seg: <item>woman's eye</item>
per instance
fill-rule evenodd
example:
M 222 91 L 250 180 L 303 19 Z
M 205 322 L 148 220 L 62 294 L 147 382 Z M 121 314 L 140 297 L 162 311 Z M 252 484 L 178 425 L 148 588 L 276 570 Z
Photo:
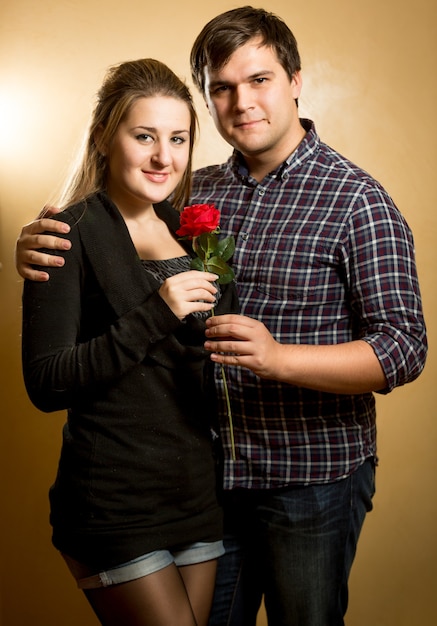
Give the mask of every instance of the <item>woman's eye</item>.
M 172 138 L 172 142 L 178 145 L 182 144 L 186 142 L 186 140 L 184 137 L 176 136 Z
M 136 136 L 136 139 L 142 142 L 147 143 L 148 143 L 154 140 L 152 138 L 150 135 L 146 134 L 140 134 Z

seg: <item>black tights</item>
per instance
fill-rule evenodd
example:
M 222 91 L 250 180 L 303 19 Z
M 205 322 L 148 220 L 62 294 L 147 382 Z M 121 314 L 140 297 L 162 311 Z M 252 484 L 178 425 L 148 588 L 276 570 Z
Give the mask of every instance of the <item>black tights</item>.
M 216 559 L 205 562 L 178 568 L 173 564 L 157 572 L 132 581 L 104 588 L 86 589 L 85 594 L 93 609 L 103 626 L 207 626 L 213 596 L 216 570 Z

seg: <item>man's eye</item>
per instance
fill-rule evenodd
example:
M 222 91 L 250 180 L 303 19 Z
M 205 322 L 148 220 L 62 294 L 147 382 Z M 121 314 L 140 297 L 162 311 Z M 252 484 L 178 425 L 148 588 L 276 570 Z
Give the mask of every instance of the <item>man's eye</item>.
M 229 90 L 229 86 L 227 85 L 220 85 L 213 90 L 213 94 L 218 94 L 218 95 L 225 92 Z

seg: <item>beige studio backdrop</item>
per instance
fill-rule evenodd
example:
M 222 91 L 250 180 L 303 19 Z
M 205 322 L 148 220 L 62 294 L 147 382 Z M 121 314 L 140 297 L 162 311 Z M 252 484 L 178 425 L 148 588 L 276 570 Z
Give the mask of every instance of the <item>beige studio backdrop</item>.
M 270 0 L 262 5 L 283 17 L 297 36 L 303 61 L 303 95 L 300 100 L 301 114 L 314 119 L 319 133 L 325 141 L 372 173 L 389 190 L 414 232 L 431 351 L 425 371 L 418 381 L 377 400 L 380 460 L 374 509 L 366 521 L 351 579 L 347 626 L 432 626 L 437 623 L 436 479 L 437 469 L 436 358 L 433 349 L 436 338 L 436 127 L 435 123 L 437 59 L 436 0 L 369 0 L 365 3 L 352 0 L 307 0 L 299 3 L 288 0 Z M 22 384 L 20 360 L 20 298 L 22 285 L 12 266 L 14 242 L 22 224 L 31 220 L 56 190 L 80 141 L 94 95 L 106 67 L 120 61 L 147 56 L 159 58 L 189 81 L 188 50 L 203 25 L 216 14 L 239 5 L 235 1 L 171 0 L 161 3 L 127 0 L 2 0 L 0 11 L 0 315 L 1 567 L 2 626 L 95 626 L 97 622 L 50 543 L 47 492 L 57 465 L 63 414 L 40 414 L 28 401 Z M 201 99 L 196 95 L 201 122 L 201 135 L 196 154 L 196 165 L 220 162 L 230 151 L 215 131 Z M 266 624 L 263 613 L 258 624 Z

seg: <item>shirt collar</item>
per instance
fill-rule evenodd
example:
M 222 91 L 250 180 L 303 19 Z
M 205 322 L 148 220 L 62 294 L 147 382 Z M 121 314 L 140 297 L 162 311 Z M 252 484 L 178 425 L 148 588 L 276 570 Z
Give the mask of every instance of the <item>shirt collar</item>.
M 320 139 L 317 134 L 315 127 L 314 122 L 305 118 L 300 118 L 300 122 L 306 131 L 305 137 L 294 151 L 289 156 L 285 161 L 268 175 L 272 178 L 281 178 L 288 177 L 290 173 L 318 151 L 320 143 Z M 246 183 L 251 178 L 243 155 L 235 149 L 228 162 L 228 164 L 234 176 Z

